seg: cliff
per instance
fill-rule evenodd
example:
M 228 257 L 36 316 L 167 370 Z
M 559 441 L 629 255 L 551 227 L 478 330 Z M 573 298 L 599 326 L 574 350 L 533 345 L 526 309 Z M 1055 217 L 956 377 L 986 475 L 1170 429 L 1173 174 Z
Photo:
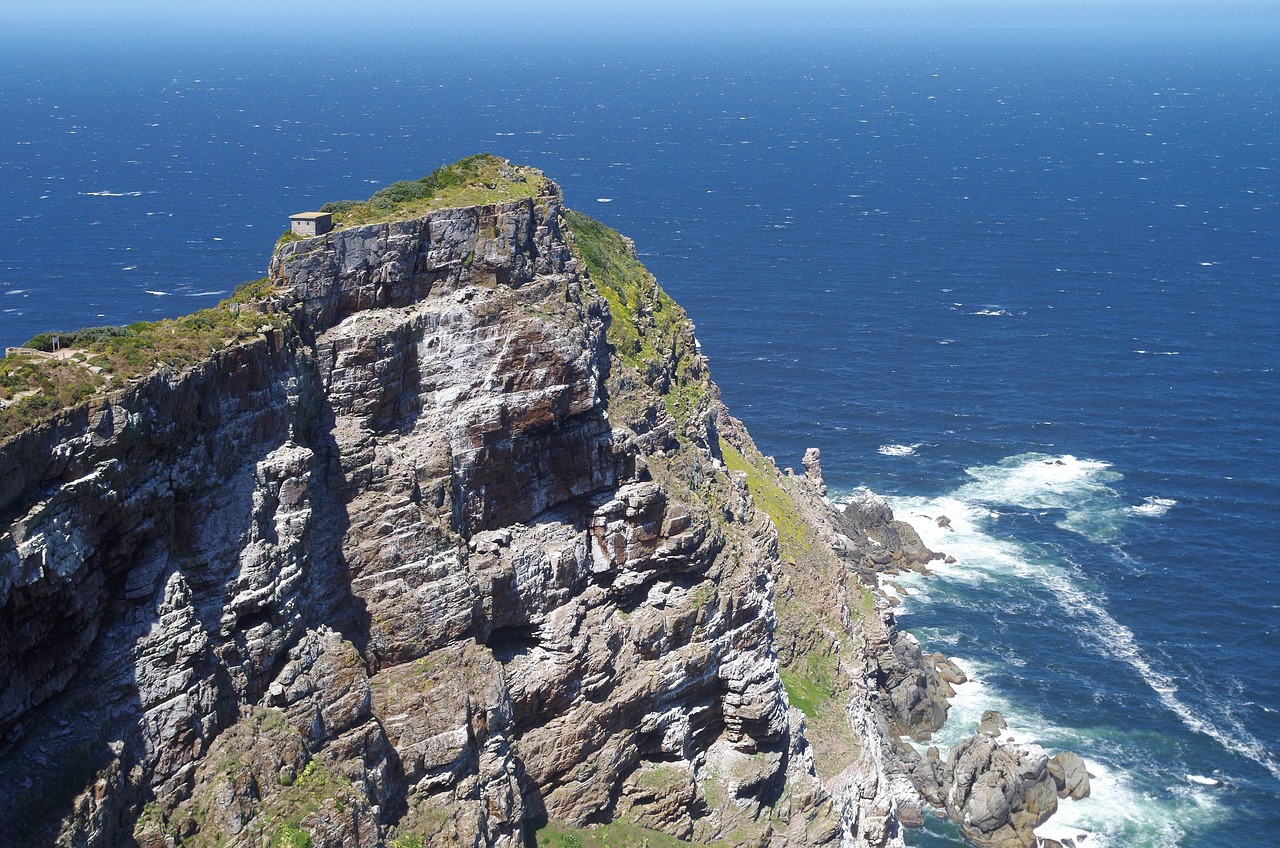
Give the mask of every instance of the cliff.
M 924 738 L 945 719 L 947 686 L 911 637 L 897 631 L 875 573 L 932 558 L 873 497 L 840 512 L 825 499 L 815 455 L 805 476 L 780 473 L 722 406 L 686 319 L 615 232 L 563 208 L 559 188 L 539 174 L 495 160 L 520 196 L 460 207 L 398 206 L 375 222 L 367 205 L 344 229 L 276 246 L 268 279 L 208 329 L 216 338 L 196 361 L 168 362 L 130 380 L 102 378 L 85 401 L 57 412 L 0 443 L 0 844 L 115 846 L 554 845 L 595 824 L 731 845 L 900 845 L 899 822 L 917 823 L 922 799 L 907 777 L 919 762 L 897 736 Z

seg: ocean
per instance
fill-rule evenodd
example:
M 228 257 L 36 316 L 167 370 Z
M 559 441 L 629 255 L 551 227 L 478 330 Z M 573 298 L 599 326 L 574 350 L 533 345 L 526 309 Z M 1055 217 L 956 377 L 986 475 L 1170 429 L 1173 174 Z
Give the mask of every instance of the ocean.
M 10 45 L 0 73 L 0 188 L 9 214 L 0 248 L 0 345 L 17 345 L 38 332 L 174 316 L 214 303 L 240 282 L 261 276 L 288 214 L 371 191 L 481 150 L 540 167 L 564 187 L 567 203 L 632 236 L 644 261 L 693 318 L 726 402 L 780 466 L 798 466 L 805 447 L 819 446 L 833 498 L 869 485 L 956 563 L 907 581 L 898 620 L 930 649 L 956 657 L 969 676 L 937 741 L 944 747 L 970 734 L 982 709 L 1000 708 L 1017 737 L 1081 753 L 1095 777 L 1090 799 L 1064 803 L 1044 832 L 1103 848 L 1280 846 L 1280 451 L 1273 431 L 1280 418 L 1280 57 L 1272 50 L 1174 44 L 983 42 L 653 43 L 642 48 L 520 43 L 498 48 L 376 44 L 260 46 L 176 42 L 150 47 Z M 956 829 L 934 820 L 906 837 L 910 846 L 961 846 Z

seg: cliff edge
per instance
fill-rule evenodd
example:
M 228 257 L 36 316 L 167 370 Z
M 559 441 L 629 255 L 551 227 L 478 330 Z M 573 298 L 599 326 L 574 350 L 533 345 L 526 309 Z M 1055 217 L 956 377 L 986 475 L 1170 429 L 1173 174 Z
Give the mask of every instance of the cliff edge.
M 0 444 L 0 844 L 114 846 L 570 845 L 586 827 L 618 828 L 616 842 L 660 836 L 724 845 L 898 845 L 901 824 L 919 823 L 921 796 L 910 780 L 920 763 L 897 737 L 925 738 L 945 720 L 948 685 L 911 637 L 897 631 L 876 572 L 933 558 L 870 501 L 840 511 L 825 498 L 816 454 L 804 476 L 778 472 L 721 404 L 684 313 L 661 290 L 620 235 L 564 207 L 556 184 L 492 157 L 470 158 L 471 181 L 439 179 L 379 207 L 349 205 L 347 225 L 317 238 L 281 239 L 266 279 L 199 327 L 206 349 L 130 376 L 117 369 Z M 475 205 L 432 205 L 444 186 L 479 191 Z

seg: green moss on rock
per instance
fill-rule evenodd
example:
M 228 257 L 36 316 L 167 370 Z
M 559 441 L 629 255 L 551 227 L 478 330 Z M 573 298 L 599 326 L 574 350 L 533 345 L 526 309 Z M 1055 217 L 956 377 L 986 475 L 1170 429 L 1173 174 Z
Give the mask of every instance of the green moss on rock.
M 212 353 L 285 324 L 286 315 L 273 311 L 269 303 L 274 292 L 266 278 L 244 283 L 229 297 L 213 307 L 174 319 L 37 334 L 22 347 L 35 353 L 17 352 L 0 360 L 0 441 L 109 389 L 119 387 L 123 380 L 144 377 L 160 367 L 181 368 L 204 362 Z
M 480 153 L 439 168 L 418 180 L 397 182 L 382 188 L 365 201 L 346 200 L 327 203 L 320 210 L 332 214 L 335 229 L 389 221 L 411 219 L 434 209 L 486 205 L 538 197 L 546 192 L 547 182 L 545 175 L 535 168 L 514 165 L 506 160 L 488 153 Z
M 535 832 L 534 844 L 541 848 L 729 848 L 724 842 L 706 843 L 685 841 L 656 830 L 649 829 L 624 819 L 619 819 L 607 824 L 584 828 L 578 828 L 552 821 Z

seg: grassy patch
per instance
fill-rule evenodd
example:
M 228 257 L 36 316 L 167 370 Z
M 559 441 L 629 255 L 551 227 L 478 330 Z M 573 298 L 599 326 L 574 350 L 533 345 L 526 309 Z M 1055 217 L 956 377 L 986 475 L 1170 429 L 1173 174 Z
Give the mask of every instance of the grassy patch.
M 782 487 L 776 470 L 760 457 L 748 458 L 721 437 L 719 444 L 725 462 L 731 470 L 746 473 L 748 487 L 756 507 L 769 515 L 778 531 L 779 552 L 784 562 L 820 561 L 825 555 L 825 547 L 790 496 Z
M 303 824 L 304 819 L 320 810 L 329 799 L 336 799 L 339 810 L 355 799 L 356 791 L 349 781 L 312 759 L 290 785 L 282 785 L 281 790 L 266 799 L 261 809 L 261 820 L 271 835 L 270 848 L 311 848 L 311 838 Z
M 534 840 L 537 848 L 723 848 L 724 843 L 708 844 L 684 841 L 658 831 L 642 827 L 626 820 L 618 820 L 605 825 L 588 828 L 576 828 L 554 822 L 548 824 L 536 832 Z
M 485 205 L 537 197 L 544 193 L 547 181 L 542 172 L 534 168 L 518 166 L 492 154 L 477 154 L 437 169 L 419 180 L 396 182 L 378 191 L 366 201 L 347 200 L 327 203 L 319 210 L 333 214 L 334 229 L 395 220 L 406 220 L 440 208 Z
M 312 848 L 312 842 L 309 834 L 297 826 L 287 824 L 280 826 L 272 836 L 270 844 L 271 848 Z
M 612 229 L 579 212 L 567 210 L 563 218 L 572 237 L 572 245 L 600 294 L 608 303 L 612 319 L 608 331 L 608 340 L 623 363 L 636 371 L 643 383 L 654 388 L 661 395 L 668 412 L 679 421 L 686 421 L 705 406 L 709 391 L 709 379 L 698 357 L 691 325 L 685 312 L 661 288 L 636 256 L 631 242 Z
M 810 719 L 815 718 L 833 695 L 837 684 L 838 670 L 836 657 L 827 652 L 814 652 L 799 658 L 788 667 L 780 668 L 780 675 L 791 705 L 799 709 Z
M 39 334 L 23 345 L 30 349 L 53 353 L 55 336 L 67 359 L 53 359 L 20 353 L 0 360 L 0 441 L 129 378 L 142 377 L 161 366 L 179 368 L 199 363 L 216 351 L 257 334 L 264 325 L 280 326 L 285 316 L 264 311 L 262 304 L 273 292 L 266 278 L 246 283 L 218 305 L 180 318 Z

